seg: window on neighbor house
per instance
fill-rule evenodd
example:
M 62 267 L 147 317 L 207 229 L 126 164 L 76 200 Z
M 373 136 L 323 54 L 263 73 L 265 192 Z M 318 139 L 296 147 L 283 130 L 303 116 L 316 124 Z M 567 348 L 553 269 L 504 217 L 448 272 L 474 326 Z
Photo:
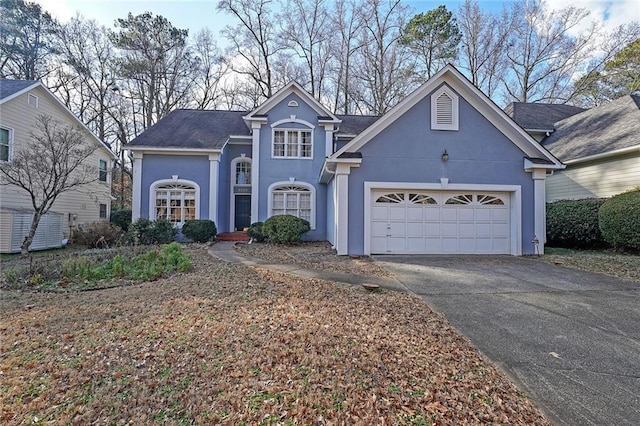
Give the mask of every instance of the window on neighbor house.
M 108 171 L 107 170 L 107 161 L 103 160 L 99 160 L 99 181 L 106 182 L 107 182 Z
M 184 184 L 164 184 L 155 188 L 155 219 L 164 219 L 174 223 L 183 223 L 187 220 L 192 220 L 196 219 L 196 191 L 195 187 Z
M 107 205 L 105 204 L 99 204 L 99 218 L 104 219 L 108 218 L 107 217 Z
M 8 129 L 0 128 L 0 161 L 8 162 L 10 159 L 11 144 L 11 140 L 12 132 Z
M 38 108 L 38 102 L 39 100 L 37 96 L 32 94 L 28 94 L 28 105 L 32 107 L 33 108 Z
M 314 215 L 312 199 L 312 192 L 308 187 L 293 184 L 279 186 L 272 189 L 272 199 L 270 216 L 287 214 L 295 216 L 308 221 L 314 227 L 312 219 Z
M 313 145 L 312 142 L 312 132 L 309 130 L 283 130 L 279 129 L 273 131 L 273 157 L 280 158 L 311 158 Z

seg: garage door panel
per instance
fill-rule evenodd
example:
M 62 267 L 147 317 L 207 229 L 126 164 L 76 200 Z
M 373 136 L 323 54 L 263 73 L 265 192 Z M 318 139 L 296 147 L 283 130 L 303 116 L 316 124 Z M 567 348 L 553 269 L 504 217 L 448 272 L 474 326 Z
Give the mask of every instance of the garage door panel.
M 509 254 L 511 246 L 511 213 L 509 205 L 509 195 L 467 191 L 462 192 L 450 191 L 412 191 L 392 190 L 383 193 L 393 195 L 392 199 L 385 195 L 376 199 L 371 207 L 370 238 L 370 252 L 375 253 L 499 253 Z M 443 204 L 449 200 L 451 204 Z

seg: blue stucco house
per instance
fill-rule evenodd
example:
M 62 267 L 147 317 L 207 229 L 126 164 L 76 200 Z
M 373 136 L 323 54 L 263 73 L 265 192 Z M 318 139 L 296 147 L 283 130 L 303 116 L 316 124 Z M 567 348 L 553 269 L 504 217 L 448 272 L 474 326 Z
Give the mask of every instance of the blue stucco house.
M 400 254 L 532 254 L 544 251 L 545 219 L 545 177 L 565 166 L 537 142 L 450 64 L 381 117 L 334 115 L 297 84 L 292 82 L 253 111 L 223 111 L 175 110 L 129 143 L 133 156 L 133 218 L 166 218 L 180 226 L 187 219 L 212 219 L 221 233 L 238 230 L 276 214 L 292 214 L 310 221 L 311 229 L 306 239 L 331 241 L 339 255 Z

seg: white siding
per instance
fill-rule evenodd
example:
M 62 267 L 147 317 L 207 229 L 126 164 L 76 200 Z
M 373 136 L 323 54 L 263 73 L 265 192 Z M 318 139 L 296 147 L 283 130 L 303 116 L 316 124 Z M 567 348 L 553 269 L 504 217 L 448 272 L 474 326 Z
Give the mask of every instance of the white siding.
M 42 88 L 38 87 L 3 104 L 0 119 L 0 124 L 13 129 L 13 148 L 15 153 L 30 140 L 30 135 L 34 130 L 34 125 L 39 114 L 46 114 L 67 125 L 79 125 L 79 123 Z M 69 235 L 69 213 L 77 214 L 77 223 L 89 223 L 99 219 L 99 204 L 107 204 L 107 213 L 110 213 L 111 197 L 111 177 L 109 172 L 108 183 L 97 181 L 93 182 L 77 189 L 63 194 L 57 199 L 51 211 L 62 213 L 64 219 L 63 230 L 65 235 Z M 0 186 L 0 199 L 2 207 L 33 209 L 28 193 L 18 187 Z M 107 170 L 111 173 L 112 161 L 106 149 L 102 145 L 87 160 L 96 170 L 96 180 L 98 175 L 98 166 L 100 158 L 107 161 Z M 28 94 L 38 96 L 38 107 L 36 108 L 28 103 Z M 87 132 L 87 143 L 97 143 L 93 137 Z
M 602 198 L 609 197 L 634 188 L 640 185 L 640 153 L 636 153 L 592 162 L 569 165 L 562 171 L 557 171 L 546 179 L 546 190 L 547 202 L 563 199 Z

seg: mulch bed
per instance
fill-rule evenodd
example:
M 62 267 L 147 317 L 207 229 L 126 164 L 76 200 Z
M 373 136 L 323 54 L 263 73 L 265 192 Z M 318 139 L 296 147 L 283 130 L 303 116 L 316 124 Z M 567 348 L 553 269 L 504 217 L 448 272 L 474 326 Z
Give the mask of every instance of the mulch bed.
M 548 425 L 539 410 L 441 317 L 430 310 L 420 299 L 406 294 L 378 292 L 316 280 L 294 278 L 269 271 L 227 264 L 208 256 L 205 248 L 192 248 L 195 271 L 150 283 L 99 291 L 62 294 L 0 291 L 0 422 L 4 424 L 51 423 L 60 424 L 145 424 L 154 422 L 172 424 L 470 424 L 491 423 Z

